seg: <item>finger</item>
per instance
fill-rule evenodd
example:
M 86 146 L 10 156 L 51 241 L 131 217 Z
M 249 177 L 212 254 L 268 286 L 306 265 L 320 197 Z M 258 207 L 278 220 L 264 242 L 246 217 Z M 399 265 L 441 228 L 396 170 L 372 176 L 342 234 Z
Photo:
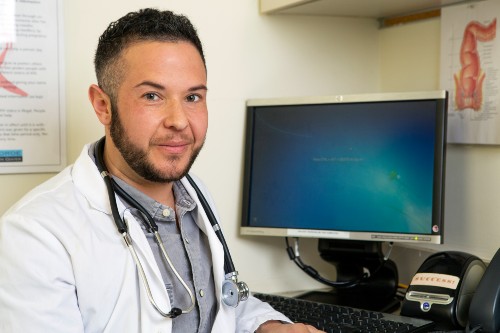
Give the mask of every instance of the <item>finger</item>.
M 307 328 L 309 333 L 326 333 L 326 332 L 319 330 L 316 328 L 310 325 L 306 325 L 306 329 Z

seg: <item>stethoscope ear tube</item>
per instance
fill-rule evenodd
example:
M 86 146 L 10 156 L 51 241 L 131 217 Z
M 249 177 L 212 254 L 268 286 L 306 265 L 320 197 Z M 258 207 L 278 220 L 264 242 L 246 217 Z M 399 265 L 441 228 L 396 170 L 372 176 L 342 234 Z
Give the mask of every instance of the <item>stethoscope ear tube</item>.
M 237 275 L 238 275 L 233 262 L 228 248 L 219 224 L 218 224 L 215 216 L 208 203 L 195 182 L 189 174 L 186 174 L 186 178 L 194 189 L 207 216 L 219 240 L 223 247 L 224 253 L 224 263 L 226 276 L 226 280 L 223 282 L 222 289 L 222 299 L 225 304 L 232 307 L 238 306 L 239 302 L 247 300 L 250 293 L 248 286 L 245 282 L 238 282 Z
M 171 308 L 171 311 L 167 313 L 162 311 L 154 299 L 151 289 L 144 270 L 142 265 L 136 252 L 132 244 L 132 241 L 128 233 L 123 233 L 123 237 L 127 246 L 129 249 L 136 264 L 140 277 L 143 282 L 146 292 L 148 298 L 150 302 L 157 312 L 164 317 L 174 318 L 184 313 L 191 311 L 195 304 L 191 292 L 189 291 L 192 301 L 192 306 L 188 311 L 184 311 L 180 309 L 175 307 Z
M 225 258 L 225 270 L 226 274 L 233 272 L 235 272 L 235 268 L 228 248 L 222 232 L 215 216 L 208 203 L 195 182 L 189 174 L 186 174 L 186 178 L 189 182 L 195 191 L 206 214 L 213 228 L 223 247 Z
M 105 183 L 107 189 L 108 195 L 110 198 L 114 197 L 114 188 L 110 177 L 108 172 L 105 167 L 103 159 L 103 154 L 99 152 L 102 152 L 105 139 L 103 136 L 95 145 L 94 150 L 94 154 L 96 162 L 96 165 Z M 127 232 L 127 227 L 123 220 L 122 220 L 118 210 L 116 201 L 110 199 L 110 204 L 112 213 L 116 226 L 118 230 L 121 234 Z

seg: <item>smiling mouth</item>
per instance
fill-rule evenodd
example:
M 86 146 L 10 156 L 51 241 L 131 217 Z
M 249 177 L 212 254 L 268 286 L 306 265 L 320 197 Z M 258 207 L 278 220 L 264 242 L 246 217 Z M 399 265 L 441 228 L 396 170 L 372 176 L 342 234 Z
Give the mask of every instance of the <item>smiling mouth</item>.
M 169 143 L 165 144 L 161 144 L 157 145 L 161 150 L 166 152 L 170 154 L 181 154 L 187 151 L 190 144 L 188 143 Z

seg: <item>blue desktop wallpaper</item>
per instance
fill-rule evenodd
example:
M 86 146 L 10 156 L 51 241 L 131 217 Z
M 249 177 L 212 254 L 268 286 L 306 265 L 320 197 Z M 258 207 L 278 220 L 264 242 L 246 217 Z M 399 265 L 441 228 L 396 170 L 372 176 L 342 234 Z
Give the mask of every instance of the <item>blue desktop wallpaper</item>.
M 331 229 L 335 230 L 432 234 L 432 216 L 436 112 L 436 106 L 434 101 L 400 102 L 394 103 L 386 102 L 341 104 L 278 106 L 256 107 L 254 112 L 252 159 L 249 200 L 249 225 L 256 227 L 281 227 L 303 229 Z

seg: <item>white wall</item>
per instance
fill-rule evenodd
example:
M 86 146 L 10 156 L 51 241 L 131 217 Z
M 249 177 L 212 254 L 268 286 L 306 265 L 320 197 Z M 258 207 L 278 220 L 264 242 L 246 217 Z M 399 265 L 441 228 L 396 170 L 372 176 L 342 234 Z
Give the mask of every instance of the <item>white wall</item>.
M 146 6 L 168 9 L 188 15 L 198 29 L 205 48 L 209 81 L 209 130 L 206 144 L 193 170 L 204 179 L 215 197 L 225 233 L 236 266 L 242 278 L 255 290 L 264 291 L 311 288 L 317 286 L 288 260 L 282 239 L 264 239 L 237 236 L 240 217 L 245 100 L 252 98 L 321 95 L 344 93 L 372 92 L 377 90 L 379 82 L 378 59 L 378 29 L 374 20 L 319 17 L 271 17 L 258 15 L 258 0 L 216 0 L 210 1 L 188 0 L 86 0 L 82 1 L 64 1 L 64 18 L 66 53 L 66 87 L 68 160 L 71 164 L 78 155 L 84 143 L 97 139 L 104 133 L 87 99 L 87 87 L 95 81 L 92 60 L 98 37 L 109 23 L 127 12 Z M 49 174 L 30 175 L 0 175 L 0 212 L 4 211 L 28 190 L 53 175 Z M 309 252 L 315 253 L 315 241 L 309 241 L 312 248 Z
M 429 246 L 433 251 L 458 250 L 472 253 L 486 260 L 490 260 L 500 246 L 500 206 L 498 202 L 500 186 L 500 147 L 496 146 L 448 144 L 447 149 L 447 157 L 445 193 L 445 244 L 437 246 Z M 439 89 L 440 51 L 440 19 L 436 18 L 380 30 L 381 91 L 429 90 Z M 404 257 L 409 256 L 406 249 L 399 266 L 405 265 Z

